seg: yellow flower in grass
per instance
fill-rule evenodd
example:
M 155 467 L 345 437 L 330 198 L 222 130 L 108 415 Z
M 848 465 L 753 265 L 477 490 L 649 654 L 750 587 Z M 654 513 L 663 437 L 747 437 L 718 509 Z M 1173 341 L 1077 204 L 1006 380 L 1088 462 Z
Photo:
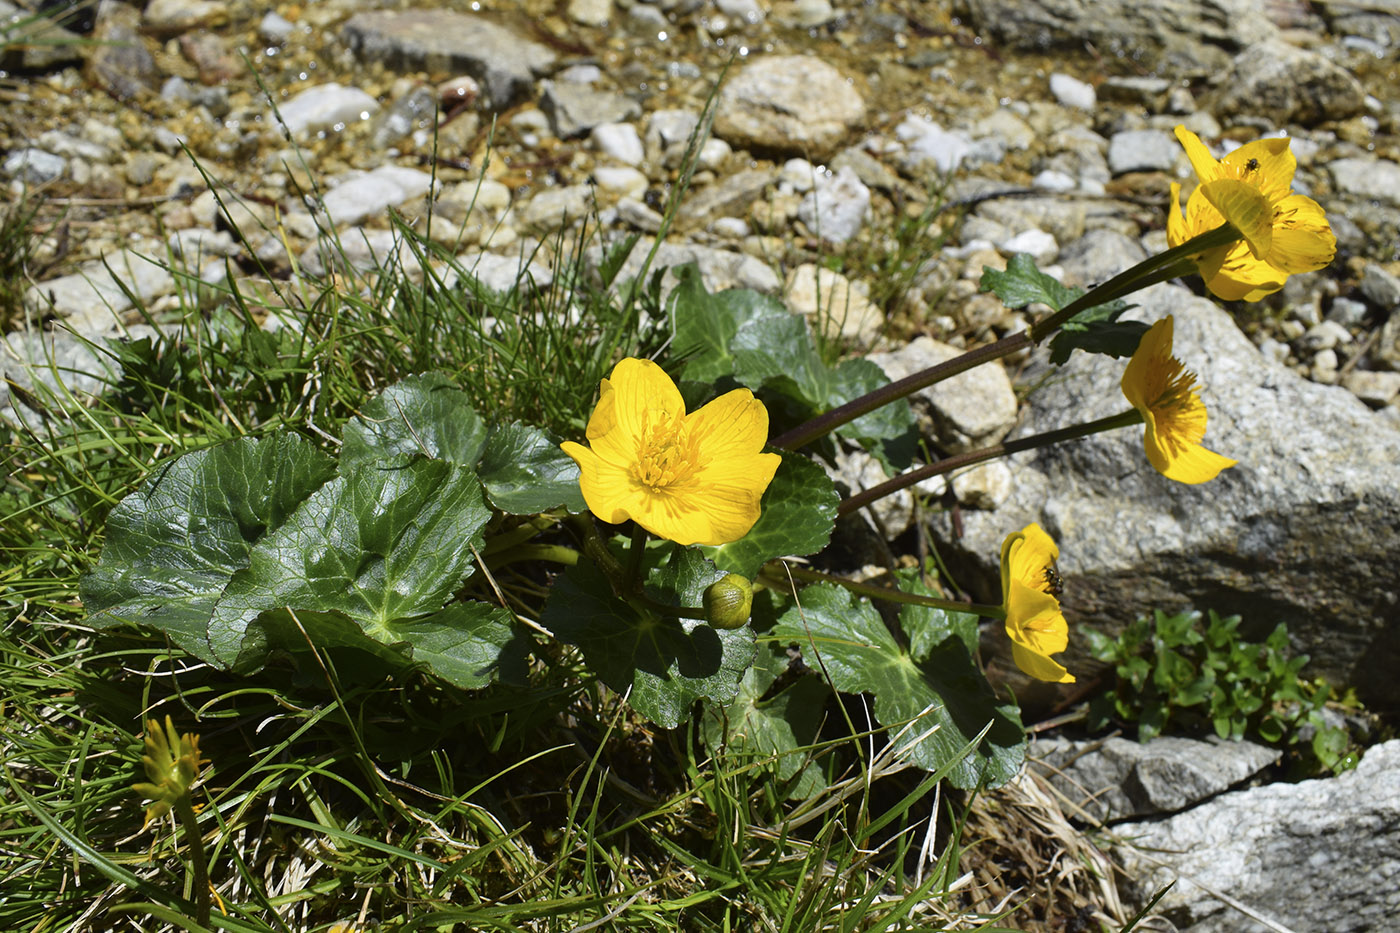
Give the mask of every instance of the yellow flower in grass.
M 1185 370 L 1183 364 L 1172 355 L 1173 318 L 1168 316 L 1152 326 L 1143 336 L 1123 374 L 1121 388 L 1126 398 L 1141 414 L 1145 423 L 1144 446 L 1150 463 L 1167 478 L 1189 484 L 1206 482 L 1238 462 L 1209 450 L 1200 445 L 1207 426 L 1207 411 L 1195 388 L 1195 374 Z
M 1253 301 L 1282 288 L 1289 275 L 1319 269 L 1329 264 L 1335 255 L 1336 242 L 1321 206 L 1315 200 L 1290 191 L 1297 164 L 1286 138 L 1266 138 L 1247 143 L 1217 162 L 1195 134 L 1178 125 L 1174 132 L 1185 149 L 1200 182 L 1187 201 L 1184 216 L 1180 210 L 1180 185 L 1173 182 L 1167 230 L 1169 243 L 1173 248 L 1228 221 L 1244 235 L 1241 241 L 1207 250 L 1195 260 L 1208 289 L 1221 299 Z
M 761 452 L 769 434 L 766 408 L 746 389 L 733 390 L 688 415 L 676 384 L 657 364 L 644 359 L 626 358 L 601 382 L 600 397 L 585 430 L 590 447 L 567 441 L 560 446 L 580 466 L 580 488 L 590 511 L 605 522 L 618 523 L 631 519 L 651 533 L 684 544 L 718 545 L 736 541 L 747 533 L 760 516 L 760 501 L 780 462 L 780 455 Z
M 190 732 L 182 736 L 175 730 L 171 718 L 167 716 L 163 727 L 155 720 L 148 720 L 142 764 L 150 781 L 134 784 L 131 789 L 152 801 L 146 808 L 145 820 L 147 824 L 161 817 L 171 810 L 182 796 L 187 795 L 194 785 L 201 769 L 208 761 L 201 758 L 198 746 L 199 736 Z
M 1006 631 L 1012 642 L 1013 659 L 1019 668 L 1031 677 L 1048 682 L 1070 683 L 1076 680 L 1064 667 L 1049 656 L 1065 650 L 1068 644 L 1068 627 L 1056 595 L 1059 590 L 1059 577 L 1055 565 L 1058 555 L 1058 548 L 1048 534 L 1034 522 L 1019 531 L 1008 535 L 1003 544 L 1001 554 L 1001 579 Z

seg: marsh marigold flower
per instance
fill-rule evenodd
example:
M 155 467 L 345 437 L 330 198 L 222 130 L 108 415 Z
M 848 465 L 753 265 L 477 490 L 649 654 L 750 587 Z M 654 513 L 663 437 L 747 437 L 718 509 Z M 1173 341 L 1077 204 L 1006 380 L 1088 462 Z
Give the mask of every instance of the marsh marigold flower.
M 1207 288 L 1220 299 L 1253 301 L 1282 288 L 1289 274 L 1318 270 L 1333 261 L 1336 241 L 1320 204 L 1290 190 L 1297 164 L 1286 138 L 1266 138 L 1247 143 L 1217 162 L 1195 134 L 1178 125 L 1175 130 L 1200 182 L 1187 201 L 1184 216 L 1180 208 L 1180 184 L 1172 183 L 1167 230 L 1169 243 L 1173 248 L 1228 221 L 1244 235 L 1241 241 L 1209 249 L 1195 259 Z
M 647 359 L 625 358 L 601 384 L 600 397 L 585 430 L 590 447 L 566 441 L 561 447 L 580 467 L 580 488 L 590 511 L 604 521 L 615 524 L 630 519 L 652 533 L 682 544 L 720 545 L 743 538 L 759 517 L 762 496 L 782 459 L 776 454 L 761 452 L 769 434 L 766 408 L 746 389 L 736 389 L 687 414 L 679 389 L 660 367 Z
M 1034 522 L 1011 534 L 1003 542 L 1001 554 L 1001 579 L 1006 631 L 1011 640 L 1014 661 L 1023 672 L 1042 681 L 1068 683 L 1076 681 L 1067 669 L 1049 656 L 1065 650 L 1068 644 L 1068 627 L 1056 595 L 1059 589 L 1059 577 L 1055 565 L 1058 555 L 1058 548 L 1048 534 Z
M 1207 426 L 1207 411 L 1195 388 L 1195 374 L 1185 370 L 1183 364 L 1172 355 L 1173 318 L 1168 316 L 1152 326 L 1143 336 L 1122 377 L 1121 388 L 1126 398 L 1141 414 L 1145 423 L 1144 444 L 1146 455 L 1153 466 L 1167 478 L 1189 484 L 1199 484 L 1213 479 L 1221 471 L 1238 462 L 1209 450 L 1200 445 Z
M 176 730 L 171 719 L 168 715 L 163 728 L 157 720 L 148 720 L 142 764 L 150 781 L 133 785 L 132 790 L 151 800 L 146 809 L 145 820 L 147 824 L 169 812 L 182 796 L 187 795 L 194 785 L 201 769 L 208 761 L 201 758 L 198 746 L 199 736 L 190 732 L 181 736 Z

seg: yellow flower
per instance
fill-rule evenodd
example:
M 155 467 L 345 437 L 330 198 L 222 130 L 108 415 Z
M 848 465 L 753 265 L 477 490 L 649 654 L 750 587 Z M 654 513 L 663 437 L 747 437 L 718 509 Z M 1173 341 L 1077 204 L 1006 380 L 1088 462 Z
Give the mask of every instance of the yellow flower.
M 1206 449 L 1200 443 L 1207 428 L 1207 411 L 1195 389 L 1195 374 L 1185 370 L 1183 364 L 1172 355 L 1173 318 L 1169 315 L 1152 326 L 1143 336 L 1123 374 L 1121 388 L 1126 398 L 1141 414 L 1145 423 L 1144 446 L 1150 463 L 1167 478 L 1189 484 L 1199 484 L 1213 479 L 1222 470 L 1235 465 L 1236 461 Z
M 1059 591 L 1059 577 L 1055 565 L 1059 550 L 1053 540 L 1035 522 L 1010 535 L 1004 541 L 1001 554 L 1001 577 L 1006 631 L 1012 642 L 1013 660 L 1022 671 L 1039 680 L 1063 683 L 1075 682 L 1075 678 L 1050 656 L 1065 650 L 1068 643 L 1068 627 L 1055 594 Z
M 1296 163 L 1286 138 L 1266 138 L 1247 143 L 1217 162 L 1196 135 L 1178 125 L 1174 132 L 1185 149 L 1200 182 L 1187 201 L 1184 217 L 1180 211 L 1180 184 L 1172 183 L 1167 232 L 1170 245 L 1177 246 L 1228 221 L 1243 234 L 1244 240 L 1207 250 L 1195 259 L 1208 290 L 1222 299 L 1253 301 L 1282 288 L 1289 274 L 1317 270 L 1329 264 L 1335 255 L 1336 242 L 1321 206 L 1315 200 L 1290 191 Z
M 163 731 L 159 721 L 148 720 L 144 754 L 142 762 L 150 783 L 138 783 L 132 786 L 132 790 L 152 800 L 146 809 L 145 820 L 147 824 L 165 814 L 193 787 L 201 769 L 208 760 L 201 759 L 198 747 L 199 736 L 190 732 L 182 736 L 175 730 L 171 718 L 167 715 Z
M 567 441 L 560 447 L 579 464 L 581 491 L 590 510 L 605 522 L 616 523 L 631 519 L 653 534 L 684 544 L 720 545 L 741 539 L 759 518 L 761 498 L 780 462 L 780 455 L 760 452 L 768 437 L 767 409 L 746 389 L 735 389 L 687 415 L 679 389 L 660 367 L 647 359 L 625 358 L 601 384 L 600 397 L 585 431 L 591 448 Z

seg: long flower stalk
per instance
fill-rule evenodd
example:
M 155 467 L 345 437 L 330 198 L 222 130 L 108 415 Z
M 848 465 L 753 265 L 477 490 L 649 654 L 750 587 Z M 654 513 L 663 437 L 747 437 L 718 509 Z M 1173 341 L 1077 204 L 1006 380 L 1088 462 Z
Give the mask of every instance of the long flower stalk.
M 881 498 L 935 476 L 978 463 L 1027 450 L 1034 449 L 1115 429 L 1143 423 L 1143 415 L 1136 409 L 1130 409 L 1121 413 L 1085 423 L 1013 440 L 945 458 L 904 473 L 843 500 L 838 507 L 838 515 L 845 515 Z
M 1195 272 L 1197 267 L 1192 257 L 1204 251 L 1239 240 L 1242 236 L 1232 225 L 1225 223 L 1178 246 L 1151 257 L 1090 290 L 1060 310 L 1022 332 L 1014 334 L 898 380 L 822 414 L 770 440 L 769 446 L 781 449 L 797 449 L 866 414 L 892 402 L 990 361 L 1002 358 L 1034 345 L 1052 334 L 1078 313 L 1142 288 Z

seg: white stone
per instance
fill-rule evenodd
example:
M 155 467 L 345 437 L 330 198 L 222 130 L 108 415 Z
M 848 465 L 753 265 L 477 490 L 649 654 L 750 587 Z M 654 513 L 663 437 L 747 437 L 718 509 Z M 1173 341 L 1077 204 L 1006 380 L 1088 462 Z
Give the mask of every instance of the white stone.
M 640 165 L 645 157 L 645 147 L 635 126 L 629 123 L 604 123 L 596 126 L 591 130 L 590 137 L 595 147 L 603 154 L 617 161 L 634 166 Z
M 999 243 L 997 248 L 1008 257 L 1018 253 L 1025 253 L 1031 255 L 1039 266 L 1044 266 L 1055 261 L 1059 253 L 1059 245 L 1054 236 L 1046 231 L 1035 229 L 1030 229 L 1017 234 Z
M 336 82 L 307 89 L 279 105 L 278 112 L 292 137 L 304 137 L 369 118 L 379 111 L 380 105 L 372 96 L 360 89 L 343 87 Z
M 954 171 L 973 150 L 972 141 L 964 134 L 946 131 L 938 124 L 926 118 L 909 116 L 896 127 L 896 137 L 906 145 L 906 162 L 910 167 L 917 168 L 931 162 L 939 172 L 946 173 Z
M 337 227 L 356 225 L 412 198 L 427 194 L 432 184 L 432 175 L 413 169 L 396 166 L 383 166 L 373 171 L 353 178 L 333 188 L 324 195 L 322 203 L 327 214 Z
M 611 0 L 569 0 L 567 11 L 568 17 L 575 22 L 588 26 L 599 27 L 606 25 L 609 21 L 613 12 Z
M 1061 105 L 1087 111 L 1094 111 L 1097 102 L 1096 92 L 1093 86 L 1067 74 L 1053 72 L 1049 80 L 1050 92 Z
M 814 189 L 804 197 L 798 208 L 798 218 L 825 242 L 835 244 L 846 243 L 858 234 L 871 212 L 871 193 L 851 168 L 844 166 L 832 176 L 817 176 Z
M 1009 499 L 1015 481 L 1011 470 L 1004 460 L 995 460 L 976 465 L 952 477 L 953 492 L 962 506 L 987 511 L 994 510 Z
M 593 170 L 593 177 L 599 189 L 614 195 L 639 199 L 645 194 L 649 183 L 647 177 L 640 171 L 629 166 L 618 167 L 612 166 L 599 166 Z
M 793 310 L 813 318 L 815 326 L 827 333 L 838 333 L 843 338 L 868 346 L 878 340 L 884 321 L 881 310 L 874 305 L 843 276 L 832 270 L 807 263 L 800 266 L 790 272 L 786 282 L 788 304 Z

